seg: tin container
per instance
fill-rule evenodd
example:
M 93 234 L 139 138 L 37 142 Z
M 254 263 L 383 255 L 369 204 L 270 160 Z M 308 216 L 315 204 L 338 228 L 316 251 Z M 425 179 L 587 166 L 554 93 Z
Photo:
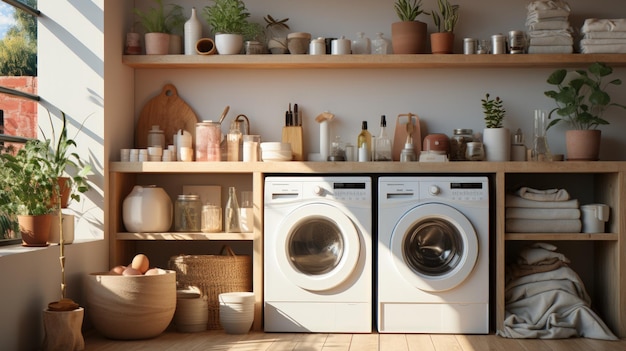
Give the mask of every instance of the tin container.
M 526 37 L 524 31 L 514 30 L 509 32 L 509 54 L 522 54 L 525 52 L 526 42 Z
M 500 34 L 495 34 L 497 35 L 492 35 L 491 40 L 492 38 L 492 54 L 506 54 L 506 39 L 504 35 Z
M 468 55 L 469 54 L 476 54 L 477 52 L 478 44 L 478 40 L 473 38 L 464 38 L 464 54 Z

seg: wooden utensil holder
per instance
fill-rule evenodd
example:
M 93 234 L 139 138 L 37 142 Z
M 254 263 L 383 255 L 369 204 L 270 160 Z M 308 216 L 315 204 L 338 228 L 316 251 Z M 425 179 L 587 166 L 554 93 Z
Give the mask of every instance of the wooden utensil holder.
M 298 161 L 304 161 L 303 144 L 303 134 L 301 126 L 284 126 L 282 132 L 282 143 L 290 143 L 293 156 L 293 160 Z

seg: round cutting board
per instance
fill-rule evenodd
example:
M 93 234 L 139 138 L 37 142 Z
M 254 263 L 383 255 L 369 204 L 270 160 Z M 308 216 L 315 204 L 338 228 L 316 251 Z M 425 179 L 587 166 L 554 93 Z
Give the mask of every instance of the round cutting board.
M 173 143 L 173 136 L 178 130 L 182 129 L 190 132 L 193 138 L 195 138 L 195 129 L 198 119 L 196 115 L 189 105 L 182 99 L 178 95 L 177 90 L 173 84 L 166 84 L 159 95 L 151 99 L 143 108 L 136 125 L 135 148 L 146 148 L 148 132 L 154 125 L 158 125 L 164 132 L 166 146 Z

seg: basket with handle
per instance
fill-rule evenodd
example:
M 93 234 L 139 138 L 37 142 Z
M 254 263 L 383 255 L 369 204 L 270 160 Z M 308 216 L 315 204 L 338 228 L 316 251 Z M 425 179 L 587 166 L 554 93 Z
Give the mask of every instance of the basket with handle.
M 223 245 L 219 255 L 182 255 L 172 256 L 169 261 L 169 268 L 177 272 L 177 289 L 184 289 L 196 286 L 208 300 L 208 320 L 207 329 L 221 329 L 219 321 L 219 294 L 227 292 L 243 292 L 252 291 L 252 260 L 250 255 L 236 255 L 228 245 Z

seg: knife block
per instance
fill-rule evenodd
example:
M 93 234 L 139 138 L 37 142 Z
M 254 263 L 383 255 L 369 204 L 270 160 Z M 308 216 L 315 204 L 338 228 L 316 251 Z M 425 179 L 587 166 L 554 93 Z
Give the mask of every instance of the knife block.
M 282 143 L 290 143 L 293 156 L 293 160 L 298 161 L 304 161 L 303 154 L 303 135 L 301 126 L 285 126 L 282 130 Z

